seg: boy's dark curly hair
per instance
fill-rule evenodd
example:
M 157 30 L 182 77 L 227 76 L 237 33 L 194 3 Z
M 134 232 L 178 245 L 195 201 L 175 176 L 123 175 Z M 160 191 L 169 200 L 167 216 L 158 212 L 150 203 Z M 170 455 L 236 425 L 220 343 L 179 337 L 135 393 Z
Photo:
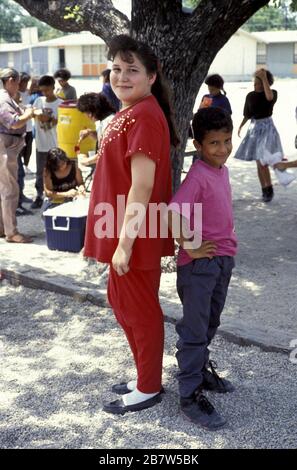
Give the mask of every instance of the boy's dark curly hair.
M 39 79 L 38 86 L 44 86 L 48 87 L 50 86 L 54 88 L 55 86 L 55 81 L 53 77 L 48 75 L 44 75 Z
M 103 93 L 98 93 L 92 92 L 90 93 L 86 93 L 80 96 L 77 103 L 77 107 L 80 112 L 91 114 L 97 120 L 102 120 L 112 114 L 116 112 L 116 111 L 110 103 Z
M 62 69 L 58 69 L 54 74 L 54 78 L 57 79 L 61 79 L 65 81 L 67 81 L 71 78 L 71 74 L 69 70 L 65 68 L 60 68 Z
M 227 113 L 224 109 L 212 107 L 207 108 L 203 108 L 198 110 L 194 116 L 192 123 L 192 127 L 194 139 L 201 144 L 203 141 L 207 133 L 211 131 L 217 131 L 222 130 L 226 132 L 232 132 L 233 128 L 233 123 L 229 113 Z

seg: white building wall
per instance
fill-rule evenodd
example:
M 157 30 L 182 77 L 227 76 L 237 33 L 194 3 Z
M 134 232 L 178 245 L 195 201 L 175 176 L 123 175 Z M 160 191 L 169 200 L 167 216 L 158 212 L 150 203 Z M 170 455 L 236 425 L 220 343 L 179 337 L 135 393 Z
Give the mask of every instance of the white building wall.
M 249 80 L 255 71 L 256 67 L 257 41 L 253 38 L 243 33 L 237 33 L 230 38 L 230 39 L 218 53 L 210 67 L 208 74 L 217 73 L 223 76 L 225 81 Z
M 59 49 L 55 47 L 48 47 L 48 66 L 49 70 L 48 71 L 50 75 L 53 75 L 55 72 L 59 67 Z
M 71 75 L 75 76 L 79 76 L 83 75 L 82 62 L 82 46 L 66 46 L 65 49 L 65 57 L 66 67 L 71 73 Z

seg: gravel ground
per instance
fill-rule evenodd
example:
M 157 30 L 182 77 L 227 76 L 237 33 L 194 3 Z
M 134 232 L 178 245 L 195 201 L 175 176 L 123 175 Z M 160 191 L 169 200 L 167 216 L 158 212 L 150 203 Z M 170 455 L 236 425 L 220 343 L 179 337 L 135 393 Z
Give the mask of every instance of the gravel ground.
M 164 362 L 164 384 L 166 391 L 162 404 L 138 413 L 129 413 L 121 418 L 101 412 L 102 401 L 114 398 L 109 390 L 112 384 L 121 379 L 133 378 L 133 365 L 122 333 L 117 326 L 110 309 L 101 309 L 89 303 L 80 304 L 62 295 L 19 287 L 15 288 L 2 281 L 0 292 L 1 320 L 0 353 L 1 357 L 0 426 L 0 448 L 58 448 L 133 449 L 140 448 L 161 449 L 286 448 L 295 448 L 297 435 L 296 424 L 297 365 L 291 362 L 286 354 L 266 353 L 255 347 L 240 347 L 217 337 L 212 346 L 212 356 L 218 363 L 222 375 L 232 380 L 237 390 L 229 395 L 208 395 L 218 410 L 228 421 L 228 425 L 219 431 L 209 432 L 185 421 L 179 414 L 176 376 L 175 345 L 176 339 L 173 325 L 166 323 L 166 342 Z

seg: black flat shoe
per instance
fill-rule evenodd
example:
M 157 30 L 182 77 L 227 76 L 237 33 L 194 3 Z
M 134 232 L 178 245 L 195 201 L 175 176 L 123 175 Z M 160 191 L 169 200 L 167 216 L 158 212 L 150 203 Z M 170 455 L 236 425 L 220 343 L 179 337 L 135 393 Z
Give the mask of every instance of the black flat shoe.
M 116 384 L 112 386 L 111 391 L 119 395 L 123 395 L 131 392 L 133 390 L 130 390 L 127 386 L 127 382 L 121 382 L 123 383 Z M 159 393 L 163 394 L 165 391 L 163 387 L 162 387 Z
M 104 412 L 115 414 L 123 415 L 128 412 L 134 412 L 149 408 L 154 406 L 162 401 L 162 397 L 161 392 L 151 398 L 136 404 L 130 405 L 124 405 L 123 399 L 119 399 L 109 403 L 104 404 L 103 409 Z

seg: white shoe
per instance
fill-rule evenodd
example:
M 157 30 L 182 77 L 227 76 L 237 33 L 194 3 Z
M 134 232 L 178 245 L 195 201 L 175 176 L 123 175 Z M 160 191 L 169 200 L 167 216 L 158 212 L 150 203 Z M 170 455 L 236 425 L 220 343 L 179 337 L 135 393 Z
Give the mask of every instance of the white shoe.
M 296 175 L 293 174 L 286 170 L 280 171 L 282 170 L 275 169 L 275 174 L 278 180 L 281 185 L 286 186 L 290 184 L 295 178 L 296 180 Z

